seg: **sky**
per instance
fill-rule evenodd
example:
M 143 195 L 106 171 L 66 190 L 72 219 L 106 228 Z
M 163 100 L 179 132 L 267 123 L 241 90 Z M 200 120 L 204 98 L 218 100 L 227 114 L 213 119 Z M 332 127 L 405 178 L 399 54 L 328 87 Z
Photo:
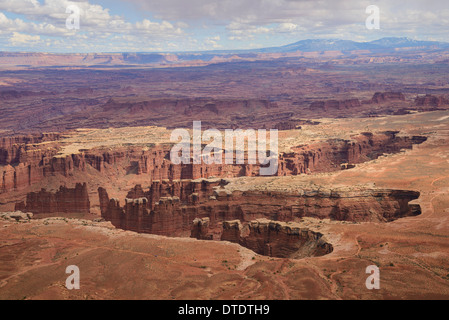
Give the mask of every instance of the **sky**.
M 386 37 L 407 37 L 418 40 L 449 41 L 449 4 L 447 0 L 329 0 L 126 0 L 0 0 L 0 51 L 54 52 L 60 53 L 119 52 L 169 52 L 246 49 L 279 46 L 307 39 L 341 39 L 359 41 L 368 41 Z M 365 22 L 370 15 L 366 10 L 371 4 L 380 8 L 380 29 L 368 29 Z M 79 28 L 73 28 L 77 19 L 73 19 L 75 10 L 79 10 Z

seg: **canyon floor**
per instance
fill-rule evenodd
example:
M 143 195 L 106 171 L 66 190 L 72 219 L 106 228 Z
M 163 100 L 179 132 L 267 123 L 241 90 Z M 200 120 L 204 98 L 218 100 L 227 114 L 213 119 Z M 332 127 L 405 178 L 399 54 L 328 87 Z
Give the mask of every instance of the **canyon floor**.
M 95 220 L 100 217 L 99 209 L 88 217 L 70 215 L 20 221 L 0 220 L 0 299 L 283 299 L 449 299 L 449 122 L 449 110 L 403 115 L 356 119 L 320 119 L 321 125 L 307 127 L 305 131 L 294 130 L 282 132 L 285 137 L 282 141 L 294 141 L 290 144 L 295 146 L 302 136 L 344 135 L 366 131 L 400 130 L 401 135 L 424 135 L 429 139 L 424 143 L 403 151 L 359 164 L 350 170 L 283 177 L 241 177 L 228 179 L 227 190 L 260 190 L 282 192 L 301 189 L 306 186 L 353 188 L 366 185 L 381 188 L 419 191 L 421 196 L 412 202 L 421 205 L 422 212 L 419 216 L 401 218 L 392 222 L 358 222 L 322 220 L 304 217 L 303 222 L 324 234 L 333 247 L 333 252 L 324 256 L 299 259 L 277 258 L 260 255 L 235 243 L 215 241 L 204 241 L 187 238 L 174 238 L 138 233 L 117 229 L 109 222 Z M 65 286 L 65 268 L 70 265 L 78 265 L 81 273 L 81 289 L 69 291 Z M 365 271 L 370 264 L 380 267 L 380 290 L 368 290 L 364 284 L 368 276 Z M 121 191 L 113 186 L 113 181 L 103 177 L 98 183 L 106 185 L 115 196 L 123 198 L 130 187 L 144 178 L 137 176 Z M 80 142 L 79 136 L 66 138 Z M 130 129 L 128 133 L 132 135 L 135 129 Z M 90 192 L 94 193 L 95 182 Z

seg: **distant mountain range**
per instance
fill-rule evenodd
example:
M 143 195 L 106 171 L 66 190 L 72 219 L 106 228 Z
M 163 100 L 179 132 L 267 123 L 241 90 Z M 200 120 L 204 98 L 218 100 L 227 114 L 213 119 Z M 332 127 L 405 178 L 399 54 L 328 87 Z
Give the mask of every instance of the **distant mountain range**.
M 415 40 L 404 37 L 388 37 L 377 40 L 368 42 L 358 42 L 349 40 L 331 39 L 311 39 L 303 40 L 290 44 L 284 46 L 244 50 L 221 50 L 201 52 L 202 53 L 226 54 L 237 53 L 286 53 L 299 51 L 304 52 L 337 51 L 351 51 L 358 50 L 381 51 L 393 51 L 400 48 L 404 48 L 428 50 L 449 49 L 449 43 L 444 42 Z
M 272 48 L 259 49 L 259 52 L 291 52 L 300 51 L 304 52 L 327 51 L 342 51 L 365 50 L 375 51 L 380 50 L 384 51 L 393 50 L 400 48 L 440 49 L 444 49 L 449 48 L 449 43 L 430 41 L 424 41 L 414 40 L 407 38 L 395 38 L 392 37 L 388 38 L 384 38 L 369 42 L 358 42 L 347 40 L 305 40 L 284 46 Z

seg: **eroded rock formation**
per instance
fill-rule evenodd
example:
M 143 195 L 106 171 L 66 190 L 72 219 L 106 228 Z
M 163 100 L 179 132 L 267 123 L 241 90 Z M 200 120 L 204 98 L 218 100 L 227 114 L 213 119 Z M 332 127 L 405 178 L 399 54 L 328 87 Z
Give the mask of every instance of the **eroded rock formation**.
M 57 154 L 60 147 L 57 141 L 61 136 L 58 134 L 44 134 L 33 136 L 23 136 L 2 138 L 0 141 L 0 193 L 3 193 L 18 190 L 22 190 L 31 185 L 44 179 L 45 177 L 56 174 L 60 174 L 67 176 L 73 171 L 75 164 L 79 163 L 79 155 L 74 155 L 62 157 L 58 157 Z
M 51 176 L 59 174 L 65 177 L 73 175 L 75 170 L 84 171 L 89 166 L 105 174 L 117 167 L 126 168 L 127 172 L 139 175 L 148 175 L 150 181 L 194 179 L 213 177 L 227 178 L 245 176 L 258 176 L 260 172 L 260 165 L 243 164 L 238 165 L 218 164 L 188 164 L 174 165 L 170 160 L 170 146 L 154 146 L 150 148 L 138 147 L 119 147 L 112 150 L 108 149 L 96 148 L 85 150 L 72 154 L 59 154 L 61 146 L 56 142 L 60 135 L 54 134 L 35 137 L 5 138 L 0 141 L 0 193 L 22 190 Z M 278 176 L 295 175 L 304 173 L 325 172 L 341 170 L 341 164 L 347 163 L 352 165 L 377 158 L 379 155 L 399 152 L 402 149 L 410 149 L 415 144 L 419 144 L 425 141 L 426 137 L 399 137 L 395 131 L 376 134 L 366 133 L 352 138 L 352 140 L 330 140 L 292 148 L 292 152 L 279 154 L 279 163 Z
M 204 184 L 206 180 L 199 181 L 183 181 L 183 191 L 175 190 L 174 185 L 181 182 L 166 183 L 164 190 L 172 190 L 170 196 L 161 197 L 160 189 L 151 187 L 149 191 L 144 193 L 144 197 L 133 199 L 125 199 L 125 207 L 120 207 L 118 200 L 107 200 L 102 189 L 100 193 L 101 203 L 109 202 L 107 207 L 102 204 L 102 218 L 112 222 L 116 227 L 128 230 L 170 236 L 186 236 L 190 234 L 192 227 L 192 222 L 196 219 L 209 218 L 207 230 L 198 229 L 197 234 L 209 236 L 224 221 L 238 220 L 243 222 L 247 222 L 262 218 L 278 221 L 294 221 L 306 217 L 343 221 L 366 222 L 388 222 L 403 217 L 418 215 L 421 211 L 419 205 L 410 205 L 409 201 L 419 198 L 419 193 L 411 191 L 366 189 L 322 190 L 306 189 L 295 192 L 230 191 L 219 186 L 226 183 L 216 181 Z M 195 186 L 215 186 L 211 194 L 206 187 L 199 193 Z
M 241 128 L 247 128 L 249 123 L 257 124 L 259 121 L 264 125 L 274 124 L 282 120 L 286 120 L 291 117 L 291 113 L 275 113 L 278 108 L 278 103 L 263 99 L 231 99 L 179 98 L 148 99 L 117 99 L 111 98 L 102 108 L 105 116 L 110 118 L 115 114 L 126 113 L 132 115 L 137 119 L 140 116 L 146 123 L 151 118 L 154 124 L 163 121 L 168 128 L 190 127 L 193 120 L 203 119 L 203 128 L 212 128 L 227 129 L 236 127 Z M 164 115 L 160 115 L 160 110 L 164 110 Z M 171 124 L 167 125 L 166 123 L 169 118 Z M 271 117 L 262 117 L 268 113 Z
M 192 225 L 191 238 L 194 238 L 200 240 L 212 240 L 214 239 L 214 235 L 210 232 L 210 218 L 206 217 L 207 218 L 198 218 L 194 219 Z
M 424 96 L 418 96 L 415 100 L 415 102 L 416 106 L 421 107 L 439 108 L 444 106 L 448 106 L 449 104 L 449 100 L 448 100 L 441 96 L 435 96 L 428 94 Z
M 353 115 L 359 112 L 358 115 L 369 116 L 371 115 L 371 111 L 366 109 L 366 105 L 378 105 L 379 109 L 374 112 L 377 114 L 393 114 L 399 112 L 396 110 L 392 111 L 387 107 L 393 102 L 398 102 L 405 106 L 406 99 L 403 93 L 399 92 L 376 92 L 371 99 L 362 101 L 358 99 L 334 100 L 315 101 L 310 104 L 309 109 L 310 111 L 317 112 L 324 115 L 327 113 L 340 117 L 344 117 L 348 114 Z
M 329 172 L 349 168 L 355 164 L 362 163 L 366 161 L 373 160 L 384 154 L 391 154 L 396 153 L 403 149 L 411 149 L 414 144 L 420 144 L 427 140 L 427 138 L 418 136 L 414 137 L 401 137 L 397 136 L 398 132 L 389 131 L 380 134 L 364 133 L 360 135 L 352 137 L 352 141 L 344 140 L 334 140 L 323 142 L 292 148 L 294 152 L 281 154 L 279 160 L 279 166 L 278 175 L 296 175 L 306 173 Z M 345 163 L 347 165 L 342 167 Z
M 297 121 L 284 121 L 279 123 L 274 126 L 274 129 L 281 130 L 288 130 L 301 129 L 301 127 Z
M 238 220 L 232 221 L 227 221 L 223 223 L 223 232 L 220 240 L 238 243 L 244 247 L 248 248 L 259 254 L 273 257 L 288 258 L 301 258 L 313 256 L 320 256 L 333 252 L 333 246 L 325 239 L 321 233 L 312 230 L 297 223 L 287 223 L 276 221 L 272 221 L 265 219 L 261 219 L 243 224 Z
M 376 92 L 373 97 L 371 101 L 374 103 L 378 104 L 387 102 L 392 101 L 405 101 L 405 97 L 403 93 L 399 92 Z
M 19 210 L 36 214 L 68 213 L 90 213 L 90 202 L 86 183 L 83 184 L 77 183 L 75 188 L 69 188 L 62 186 L 55 193 L 47 191 L 43 189 L 39 192 L 33 192 L 27 194 L 26 204 L 22 201 L 16 205 L 16 210 Z
M 191 237 L 202 240 L 223 240 L 237 243 L 260 254 L 277 257 L 301 258 L 309 256 L 319 256 L 332 252 L 333 247 L 320 233 L 301 224 L 304 218 L 327 219 L 338 221 L 367 222 L 389 222 L 404 217 L 420 215 L 421 211 L 420 206 L 408 203 L 418 198 L 420 192 L 362 188 L 324 189 L 311 187 L 292 192 L 261 191 L 253 190 L 246 191 L 228 190 L 226 186 L 227 181 L 218 179 L 208 180 L 154 182 L 147 192 L 139 184 L 129 192 L 122 208 L 118 199 L 109 199 L 106 190 L 99 188 L 99 195 L 103 218 L 118 228 L 131 231 L 169 236 Z
M 361 102 L 357 99 L 350 99 L 348 100 L 339 101 L 335 100 L 320 101 L 314 102 L 312 103 L 309 108 L 314 111 L 319 110 L 327 111 L 332 110 L 345 110 L 354 108 L 359 107 L 361 106 Z

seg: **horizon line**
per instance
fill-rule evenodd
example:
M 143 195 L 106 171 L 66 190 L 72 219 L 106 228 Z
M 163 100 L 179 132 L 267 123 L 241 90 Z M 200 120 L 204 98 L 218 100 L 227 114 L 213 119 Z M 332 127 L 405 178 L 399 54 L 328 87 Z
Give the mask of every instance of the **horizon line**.
M 41 51 L 11 51 L 0 49 L 0 53 L 22 53 L 26 54 L 33 53 L 61 55 L 94 54 L 163 54 L 167 55 L 172 54 L 185 54 L 206 53 L 210 53 L 243 52 L 245 51 L 249 53 L 253 51 L 264 49 L 280 48 L 299 43 L 299 42 L 304 41 L 312 40 L 333 41 L 347 41 L 357 43 L 369 43 L 385 39 L 404 39 L 412 41 L 423 42 L 431 42 L 438 43 L 449 44 L 449 42 L 433 40 L 424 40 L 420 39 L 418 40 L 410 38 L 406 36 L 392 36 L 388 37 L 382 37 L 374 40 L 366 41 L 356 41 L 348 39 L 336 38 L 308 38 L 285 44 L 278 46 L 272 46 L 252 48 L 230 49 L 225 49 L 186 51 L 101 51 L 79 52 L 63 52 Z

